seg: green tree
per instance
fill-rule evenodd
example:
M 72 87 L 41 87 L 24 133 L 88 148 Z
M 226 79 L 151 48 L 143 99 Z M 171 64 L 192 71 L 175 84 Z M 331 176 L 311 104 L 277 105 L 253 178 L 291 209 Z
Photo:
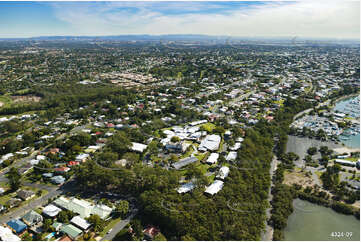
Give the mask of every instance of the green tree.
M 69 223 L 69 218 L 67 212 L 63 210 L 64 211 L 61 211 L 58 215 L 57 220 L 60 222 L 65 223 Z
M 52 220 L 50 219 L 45 219 L 43 225 L 43 227 L 41 227 L 45 230 L 43 231 L 50 232 L 52 231 Z
M 6 175 L 9 181 L 10 186 L 12 191 L 15 191 L 19 189 L 21 185 L 21 176 L 18 172 L 18 170 L 14 167 L 12 167 Z
M 171 138 L 171 142 L 176 143 L 180 141 L 180 138 L 178 136 L 174 136 Z
M 100 232 L 104 230 L 105 224 L 104 220 L 102 220 L 99 216 L 99 215 L 94 214 L 90 216 L 87 219 L 88 222 L 92 224 L 93 224 L 94 228 L 94 229 L 96 232 Z
M 135 219 L 130 222 L 130 223 L 133 230 L 135 236 L 138 240 L 142 240 L 143 238 L 143 228 L 140 221 L 141 220 Z
M 127 213 L 128 213 L 129 209 L 129 202 L 125 200 L 121 200 L 121 202 L 120 200 L 116 207 L 116 212 L 119 213 L 120 217 L 123 218 L 124 218 Z
M 307 153 L 312 156 L 316 154 L 317 152 L 317 148 L 315 147 L 310 147 L 309 149 L 308 147 Z
M 131 144 L 131 143 L 127 136 L 126 136 L 124 132 L 120 132 L 114 135 L 113 135 L 108 144 L 112 151 L 116 152 L 120 155 L 121 155 L 126 152 L 129 148 Z

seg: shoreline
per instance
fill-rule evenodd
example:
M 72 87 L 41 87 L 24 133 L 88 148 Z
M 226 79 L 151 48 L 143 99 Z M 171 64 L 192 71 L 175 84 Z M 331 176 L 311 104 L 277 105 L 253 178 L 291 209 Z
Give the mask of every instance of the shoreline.
M 360 93 L 354 93 L 356 94 L 351 94 L 344 96 L 338 98 L 333 101 L 336 102 L 342 101 L 349 98 L 355 97 L 360 95 Z
M 348 147 L 345 145 L 344 147 L 334 148 L 333 151 L 339 154 L 347 153 L 351 154 L 349 153 L 356 152 L 360 152 L 360 148 L 352 148 Z

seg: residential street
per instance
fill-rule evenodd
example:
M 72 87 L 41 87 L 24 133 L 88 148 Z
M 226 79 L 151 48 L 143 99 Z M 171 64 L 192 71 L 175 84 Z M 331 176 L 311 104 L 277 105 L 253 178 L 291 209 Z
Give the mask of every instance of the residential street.
M 123 229 L 131 220 L 137 213 L 138 211 L 138 209 L 134 209 L 130 215 L 124 220 L 119 221 L 112 229 L 112 231 L 104 236 L 102 239 L 102 241 L 111 241 L 119 231 Z
M 74 181 L 72 180 L 68 180 L 70 181 L 66 183 L 59 187 L 49 187 L 45 188 L 46 185 L 37 184 L 23 184 L 26 185 L 30 185 L 34 186 L 35 185 L 35 187 L 48 190 L 47 194 L 30 202 L 25 206 L 18 208 L 14 210 L 9 213 L 0 216 L 0 224 L 6 223 L 8 221 L 13 218 L 17 218 L 22 216 L 31 209 L 37 208 L 37 207 L 46 205 L 47 204 L 49 199 L 55 198 L 57 196 L 61 194 L 72 190 L 75 186 L 74 185 Z

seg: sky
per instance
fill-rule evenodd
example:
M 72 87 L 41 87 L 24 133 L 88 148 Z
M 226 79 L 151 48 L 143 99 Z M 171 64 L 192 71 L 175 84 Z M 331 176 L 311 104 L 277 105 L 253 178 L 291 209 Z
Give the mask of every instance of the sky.
M 132 2 L 0 2 L 0 38 L 34 37 L 41 36 L 62 36 L 66 35 L 81 36 L 119 35 L 126 34 L 149 34 L 153 35 L 172 34 L 200 34 L 245 37 L 285 37 L 318 38 L 360 39 L 360 1 L 323 1 L 309 0 L 299 2 L 269 2 L 255 1 L 251 2 L 191 1 L 156 2 L 152 1 L 142 2 L 138 1 Z

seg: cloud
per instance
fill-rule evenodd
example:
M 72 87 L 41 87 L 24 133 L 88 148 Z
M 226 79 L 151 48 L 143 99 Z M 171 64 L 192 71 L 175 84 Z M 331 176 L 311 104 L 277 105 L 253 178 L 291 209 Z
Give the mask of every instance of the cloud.
M 288 36 L 334 38 L 359 38 L 360 32 L 360 2 L 322 2 L 308 1 L 306 2 L 270 2 L 255 4 L 236 3 L 174 2 L 170 3 L 158 2 L 124 2 L 94 3 L 58 3 L 50 5 L 54 8 L 56 18 L 72 26 L 74 35 L 107 35 L 130 34 L 203 34 L 216 35 L 274 37 Z

